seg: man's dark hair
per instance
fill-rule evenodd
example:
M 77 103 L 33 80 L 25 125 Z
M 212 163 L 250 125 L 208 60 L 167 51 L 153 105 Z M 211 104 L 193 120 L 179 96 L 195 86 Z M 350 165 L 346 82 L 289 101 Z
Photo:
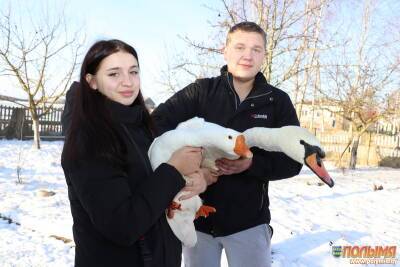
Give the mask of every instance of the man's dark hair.
M 235 32 L 239 31 L 250 32 L 254 32 L 259 33 L 262 37 L 264 41 L 264 45 L 266 45 L 266 34 L 264 30 L 257 24 L 253 22 L 247 21 L 245 21 L 243 22 L 238 23 L 231 27 L 227 35 L 226 42 L 226 44 L 227 46 L 230 41 L 230 36 Z

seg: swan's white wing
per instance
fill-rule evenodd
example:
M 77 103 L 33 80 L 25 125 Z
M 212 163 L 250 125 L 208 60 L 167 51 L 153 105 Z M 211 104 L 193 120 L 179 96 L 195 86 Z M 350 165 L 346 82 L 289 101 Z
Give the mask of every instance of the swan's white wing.
M 184 146 L 201 146 L 205 148 L 203 167 L 215 167 L 215 160 L 221 158 L 239 158 L 233 153 L 236 137 L 239 133 L 236 131 L 211 123 L 205 122 L 204 119 L 196 117 L 178 125 L 176 129 L 167 132 L 154 140 L 149 149 L 148 153 L 153 169 L 157 168 L 160 164 L 167 161 L 174 151 Z M 198 211 L 202 204 L 201 200 L 198 195 L 187 200 L 182 201 L 178 201 L 179 196 L 183 193 L 181 192 L 175 197 L 174 201 L 181 204 L 181 210 L 175 210 L 173 219 L 167 218 L 168 223 L 176 236 L 187 246 L 194 246 L 197 240 L 197 238 L 193 222 Z M 221 140 L 218 144 L 210 145 L 210 138 L 213 141 Z M 221 147 L 219 150 L 217 146 Z
M 196 212 L 201 208 L 202 202 L 199 196 L 195 196 L 189 199 L 180 201 L 177 199 L 185 193 L 180 192 L 174 199 L 174 201 L 182 205 L 180 210 L 175 210 L 173 218 L 171 219 L 167 217 L 167 221 L 171 228 L 173 232 L 176 236 L 185 246 L 192 247 L 196 244 L 197 240 L 197 236 L 193 222 L 196 216 Z

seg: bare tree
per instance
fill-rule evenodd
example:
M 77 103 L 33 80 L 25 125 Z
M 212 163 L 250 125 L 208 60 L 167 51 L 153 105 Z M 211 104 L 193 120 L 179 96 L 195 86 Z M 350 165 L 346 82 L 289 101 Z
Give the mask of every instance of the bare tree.
M 222 9 L 208 8 L 217 14 L 216 21 L 210 22 L 215 36 L 206 41 L 201 42 L 197 42 L 188 37 L 183 38 L 191 48 L 194 48 L 198 55 L 209 58 L 214 55 L 220 55 L 225 44 L 225 37 L 230 27 L 239 22 L 244 21 L 254 21 L 263 28 L 267 35 L 266 51 L 265 58 L 262 70 L 268 82 L 276 86 L 280 86 L 285 82 L 296 77 L 305 70 L 305 65 L 310 65 L 310 62 L 303 61 L 309 52 L 317 49 L 315 44 L 319 42 L 318 37 L 321 18 L 329 0 L 308 0 L 304 2 L 300 1 L 288 0 L 279 1 L 275 0 L 250 0 L 244 1 L 233 0 L 229 1 L 225 0 L 220 0 Z M 220 65 L 221 61 L 209 60 L 207 65 L 214 68 L 218 68 L 214 63 L 215 62 Z
M 294 100 L 299 116 L 301 112 L 302 104 L 309 91 L 318 86 L 316 76 L 322 64 L 318 59 L 321 50 L 327 50 L 336 45 L 330 40 L 325 45 L 319 37 L 323 27 L 324 18 L 331 0 L 308 0 L 304 1 L 288 0 L 219 0 L 220 7 L 206 7 L 216 15 L 215 20 L 209 22 L 211 37 L 203 41 L 197 41 L 187 36 L 180 37 L 188 46 L 189 55 L 185 56 L 179 55 L 168 61 L 161 78 L 164 87 L 168 91 L 176 91 L 182 88 L 177 81 L 181 81 L 183 76 L 187 82 L 189 77 L 192 81 L 197 78 L 218 75 L 218 71 L 223 62 L 221 55 L 225 44 L 225 37 L 231 26 L 242 21 L 254 21 L 263 28 L 267 35 L 266 52 L 263 65 L 261 70 L 270 84 L 294 91 Z M 314 89 L 314 95 L 319 91 Z
M 390 90 L 397 89 L 399 84 L 400 25 L 395 13 L 399 6 L 396 0 L 379 1 L 369 0 L 370 1 L 292 0 L 220 0 L 220 8 L 208 8 L 217 15 L 210 23 L 210 30 L 214 35 L 207 40 L 199 42 L 187 36 L 182 38 L 199 58 L 191 57 L 176 62 L 170 75 L 174 76 L 177 69 L 186 72 L 190 72 L 195 75 L 199 73 L 199 67 L 217 70 L 222 61 L 215 61 L 215 56 L 220 57 L 226 34 L 230 27 L 241 21 L 254 21 L 263 28 L 267 35 L 265 62 L 262 71 L 270 84 L 292 90 L 292 95 L 299 117 L 301 116 L 302 104 L 305 100 L 311 100 L 312 105 L 321 104 L 325 107 L 330 107 L 330 112 L 339 114 L 351 125 L 349 129 L 351 137 L 347 148 L 351 147 L 352 153 L 351 168 L 355 167 L 356 157 L 360 136 L 379 120 L 387 117 L 394 112 L 393 105 L 387 105 Z M 169 78 L 175 81 L 178 77 Z M 314 106 L 310 112 L 314 113 Z
M 165 45 L 164 61 L 165 63 L 161 70 L 161 75 L 159 75 L 158 83 L 163 87 L 163 92 L 170 95 L 175 93 L 188 84 L 198 79 L 211 76 L 219 69 L 218 65 L 212 63 L 218 60 L 211 55 L 205 56 L 201 54 L 196 54 L 196 48 L 190 47 L 188 53 L 181 52 L 170 57 L 170 50 Z M 186 37 L 180 37 L 184 39 Z
M 201 72 L 194 71 L 194 68 L 198 67 L 202 68 L 201 64 L 197 64 L 184 59 L 181 54 L 177 60 L 172 61 L 166 48 L 166 52 L 165 67 L 161 72 L 162 76 L 159 82 L 162 85 L 167 89 L 167 92 L 172 94 L 175 93 L 181 89 L 182 83 L 175 77 L 180 76 L 181 78 L 184 76 L 188 79 L 179 79 L 184 81 L 188 80 L 192 81 L 201 78 L 202 76 Z M 178 56 L 173 56 L 175 60 Z M 201 61 L 201 59 L 198 60 Z
M 79 32 L 74 32 L 71 36 L 69 33 L 65 16 L 61 11 L 59 15 L 52 10 L 53 17 L 51 17 L 48 9 L 44 11 L 41 17 L 32 17 L 22 19 L 22 15 L 18 16 L 14 11 L 10 4 L 8 11 L 0 13 L 0 67 L 1 74 L 8 76 L 16 81 L 20 88 L 25 93 L 28 104 L 17 103 L 28 109 L 32 118 L 35 146 L 40 149 L 39 119 L 50 111 L 55 102 L 65 93 L 71 81 L 72 76 L 77 66 L 77 62 L 81 46 Z
M 374 6 L 371 1 L 366 1 L 363 8 L 361 28 L 357 39 L 353 50 L 351 46 L 343 46 L 341 50 L 334 56 L 335 61 L 330 69 L 326 68 L 325 83 L 322 87 L 321 93 L 331 106 L 340 107 L 339 111 L 329 110 L 334 113 L 339 113 L 349 124 L 349 141 L 338 162 L 340 162 L 346 150 L 351 147 L 351 155 L 349 166 L 353 170 L 356 166 L 357 154 L 360 138 L 367 130 L 379 120 L 390 117 L 395 111 L 394 107 L 390 104 L 384 90 L 397 89 L 398 83 L 398 77 L 400 64 L 398 39 L 383 38 L 379 38 L 377 31 L 372 31 Z M 388 29 L 386 27 L 378 29 L 383 32 Z
M 294 101 L 299 119 L 301 119 L 302 107 L 309 87 L 313 87 L 312 106 L 312 113 L 314 113 L 314 106 L 317 89 L 319 85 L 319 78 L 320 64 L 318 59 L 319 55 L 320 36 L 321 26 L 321 21 L 324 15 L 325 7 L 325 3 L 322 2 L 319 9 L 313 9 L 305 15 L 302 42 L 294 61 L 294 63 L 288 70 L 288 74 L 296 70 L 297 75 L 295 77 L 296 85 L 294 95 Z M 306 5 L 305 10 L 310 9 L 309 5 L 316 4 L 312 1 L 306 1 Z M 310 125 L 310 131 L 313 127 L 313 118 Z M 300 71 L 301 67 L 305 68 L 303 72 Z M 310 23 L 315 26 L 310 27 Z M 299 82 L 301 78 L 303 82 Z M 315 81 L 312 83 L 312 78 Z

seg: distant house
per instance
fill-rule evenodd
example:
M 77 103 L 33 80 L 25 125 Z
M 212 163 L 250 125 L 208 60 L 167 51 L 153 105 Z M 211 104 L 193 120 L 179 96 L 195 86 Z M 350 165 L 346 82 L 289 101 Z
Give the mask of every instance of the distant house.
M 388 105 L 395 110 L 400 114 L 400 89 L 396 90 L 388 97 Z
M 21 103 L 23 105 L 27 105 L 28 103 L 29 102 L 25 99 L 12 97 L 1 95 L 0 96 L 0 105 L 2 105 L 12 107 L 21 107 Z
M 348 130 L 350 126 L 350 122 L 337 113 L 335 113 L 340 111 L 340 107 L 331 105 L 320 101 L 315 102 L 313 106 L 311 101 L 304 101 L 301 110 L 300 114 L 298 114 L 301 126 L 306 128 L 314 132 L 326 132 L 333 131 Z M 398 112 L 398 114 L 394 114 L 391 118 L 384 120 L 383 119 L 377 122 L 368 129 L 368 131 L 390 135 L 397 135 L 400 131 L 400 90 L 394 93 L 390 98 L 390 105 L 393 105 Z
M 374 130 L 378 133 L 389 135 L 396 135 L 400 133 L 400 118 L 398 117 L 396 118 L 394 118 L 387 120 L 378 121 L 375 126 L 375 128 Z
M 298 115 L 300 119 L 300 123 L 302 127 L 309 129 L 314 132 L 321 132 L 338 130 L 342 130 L 347 127 L 347 123 L 343 117 L 334 113 L 340 111 L 340 107 L 322 103 L 314 103 L 314 107 L 311 101 L 305 101 L 302 105 L 301 111 Z
M 389 95 L 387 104 L 389 108 L 395 111 L 392 115 L 392 116 L 386 119 L 378 121 L 374 126 L 373 130 L 374 132 L 378 133 L 395 136 L 393 135 L 400 135 L 400 89 L 393 91 L 390 95 Z
M 29 106 L 29 102 L 28 99 L 24 98 L 19 98 L 2 95 L 0 95 L 0 105 L 11 107 L 24 107 Z M 63 98 L 61 98 L 53 104 L 53 107 L 56 108 L 63 108 L 64 106 L 65 99 Z

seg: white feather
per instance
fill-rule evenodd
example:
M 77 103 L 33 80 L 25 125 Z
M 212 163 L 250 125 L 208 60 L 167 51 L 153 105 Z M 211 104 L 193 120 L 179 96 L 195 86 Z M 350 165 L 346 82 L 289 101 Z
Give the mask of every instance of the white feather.
M 234 130 L 220 126 L 216 124 L 208 122 L 201 118 L 195 117 L 178 125 L 176 129 L 165 133 L 154 140 L 149 149 L 148 153 L 153 170 L 163 163 L 168 161 L 174 151 L 182 147 L 186 146 L 203 147 L 204 151 L 203 156 L 202 167 L 215 168 L 215 160 L 221 158 L 237 159 L 239 156 L 235 154 L 234 150 L 236 139 L 240 133 Z M 193 246 L 197 243 L 197 238 L 193 222 L 195 218 L 196 213 L 202 204 L 201 200 L 198 195 L 187 200 L 180 201 L 179 197 L 183 194 L 180 192 L 175 196 L 174 201 L 181 204 L 181 210 L 175 210 L 173 219 L 166 218 L 173 232 L 182 242 L 186 246 Z

